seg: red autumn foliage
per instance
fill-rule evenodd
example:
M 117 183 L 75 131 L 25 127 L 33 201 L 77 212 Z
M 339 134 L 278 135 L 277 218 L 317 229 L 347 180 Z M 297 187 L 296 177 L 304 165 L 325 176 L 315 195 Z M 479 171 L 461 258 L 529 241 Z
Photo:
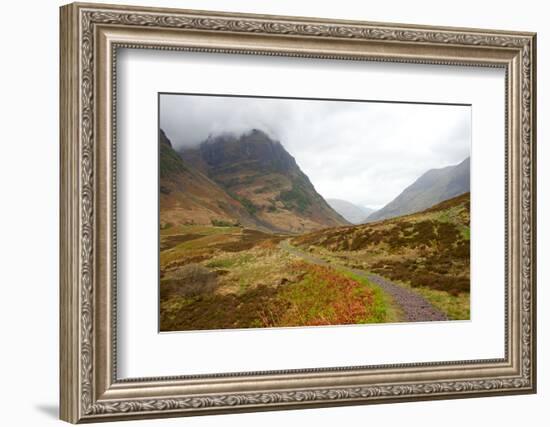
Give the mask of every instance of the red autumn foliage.
M 289 310 L 286 314 L 284 321 L 286 325 L 297 324 L 306 326 L 327 325 L 356 324 L 371 317 L 374 300 L 373 292 L 364 285 L 330 268 L 322 266 L 309 264 L 304 262 L 296 262 L 291 269 L 297 274 L 301 272 L 310 279 L 300 289 L 300 285 L 293 289 L 289 289 L 289 294 L 295 305 L 295 310 Z

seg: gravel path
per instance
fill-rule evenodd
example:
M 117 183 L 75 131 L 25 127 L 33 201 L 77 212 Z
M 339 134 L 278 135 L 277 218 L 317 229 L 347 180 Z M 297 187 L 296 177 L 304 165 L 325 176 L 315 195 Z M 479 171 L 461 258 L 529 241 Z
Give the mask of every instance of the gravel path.
M 368 279 L 375 284 L 392 297 L 393 301 L 400 309 L 403 315 L 403 321 L 410 322 L 439 321 L 448 320 L 447 316 L 428 302 L 425 298 L 405 288 L 377 275 L 360 270 L 330 263 L 309 253 L 303 251 L 291 245 L 289 241 L 285 240 L 280 243 L 280 247 L 284 250 L 309 262 L 314 264 L 331 267 L 337 266 L 339 270 L 346 271 Z

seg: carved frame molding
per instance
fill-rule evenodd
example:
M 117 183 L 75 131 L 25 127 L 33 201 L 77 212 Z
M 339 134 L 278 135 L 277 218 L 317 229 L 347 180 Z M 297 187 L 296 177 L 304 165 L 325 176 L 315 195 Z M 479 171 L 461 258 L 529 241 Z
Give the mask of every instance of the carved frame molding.
M 61 8 L 61 393 L 61 419 L 73 422 L 305 407 L 474 396 L 504 393 L 533 393 L 536 385 L 535 330 L 535 34 L 327 20 L 84 4 L 72 4 Z M 507 170 L 507 198 L 512 206 L 507 214 L 507 239 L 511 244 L 509 277 L 516 274 L 518 280 L 509 280 L 507 300 L 506 358 L 498 361 L 474 361 L 376 367 L 355 367 L 348 374 L 365 374 L 365 382 L 356 381 L 344 387 L 333 379 L 347 372 L 346 368 L 265 373 L 249 373 L 248 386 L 239 391 L 226 392 L 225 385 L 245 381 L 242 375 L 211 376 L 202 380 L 213 388 L 211 392 L 185 392 L 186 378 L 138 379 L 134 381 L 118 381 L 116 377 L 116 335 L 116 286 L 105 290 L 102 278 L 106 274 L 116 275 L 116 259 L 104 267 L 112 253 L 103 254 L 103 248 L 116 248 L 116 236 L 104 236 L 106 230 L 111 230 L 116 213 L 112 204 L 117 191 L 107 192 L 113 178 L 104 182 L 102 174 L 114 174 L 116 160 L 112 148 L 115 127 L 116 49 L 120 47 L 186 50 L 217 52 L 440 64 L 505 67 L 507 71 L 507 136 L 509 148 Z M 250 389 L 250 383 L 270 375 L 280 382 L 268 389 Z M 162 35 L 176 38 L 188 34 L 195 41 L 162 43 Z M 283 388 L 285 379 L 302 380 L 302 386 Z M 113 169 L 109 170 L 98 156 L 113 162 Z M 413 375 L 432 375 L 432 379 L 415 380 Z M 103 143 L 105 135 L 110 136 L 111 145 Z M 263 37 L 275 47 L 263 46 Z M 504 374 L 492 372 L 496 369 L 507 369 Z M 154 41 L 142 42 L 153 35 Z M 117 38 L 122 30 L 126 37 Z

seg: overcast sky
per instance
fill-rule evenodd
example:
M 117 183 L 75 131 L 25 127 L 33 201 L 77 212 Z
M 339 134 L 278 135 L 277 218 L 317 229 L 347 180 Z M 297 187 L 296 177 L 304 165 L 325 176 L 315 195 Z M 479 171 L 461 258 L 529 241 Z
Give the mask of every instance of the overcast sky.
M 469 106 L 458 106 L 384 103 L 225 97 L 162 94 L 160 98 L 160 125 L 176 148 L 198 145 L 211 134 L 229 132 L 240 134 L 254 128 L 261 129 L 279 141 L 294 158 L 320 194 L 326 198 L 339 198 L 361 205 L 376 208 L 381 207 L 390 201 L 427 170 L 457 164 L 470 155 L 471 114 Z

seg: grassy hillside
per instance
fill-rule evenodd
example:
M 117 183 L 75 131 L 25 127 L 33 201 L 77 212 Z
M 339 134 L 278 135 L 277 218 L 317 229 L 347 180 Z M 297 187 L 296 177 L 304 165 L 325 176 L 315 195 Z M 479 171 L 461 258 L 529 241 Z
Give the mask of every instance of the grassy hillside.
M 468 157 L 460 163 L 456 165 L 438 169 L 432 169 L 426 172 L 413 183 L 402 191 L 397 197 L 381 209 L 369 215 L 366 222 L 370 222 L 405 215 L 424 210 L 442 201 L 452 198 L 470 191 L 470 158 Z
M 272 140 L 268 135 L 259 130 L 252 130 L 240 136 L 224 134 L 211 137 L 195 148 L 182 150 L 180 154 L 190 164 L 197 165 L 200 170 L 246 208 L 248 213 L 275 231 L 298 233 L 329 227 L 350 224 L 327 203 L 317 192 L 307 176 L 302 171 L 296 162 L 279 141 Z
M 226 191 L 196 168 L 185 162 L 177 153 L 164 133 L 160 131 L 159 169 L 160 173 L 160 221 L 161 227 L 190 224 L 199 225 L 235 225 L 240 224 L 248 227 L 266 230 L 270 227 L 254 216 L 243 201 L 230 196 Z
M 396 320 L 390 302 L 380 290 L 366 279 L 350 275 L 329 267 L 310 264 L 282 249 L 279 244 L 289 236 L 270 234 L 238 227 L 184 225 L 168 227 L 161 231 L 160 327 L 162 331 L 264 327 L 310 326 L 388 322 Z
M 443 202 L 422 212 L 358 226 L 333 228 L 303 235 L 292 239 L 293 244 L 301 247 L 330 261 L 377 274 L 410 287 L 424 296 L 453 319 L 469 319 L 470 267 L 470 194 L 468 193 Z

